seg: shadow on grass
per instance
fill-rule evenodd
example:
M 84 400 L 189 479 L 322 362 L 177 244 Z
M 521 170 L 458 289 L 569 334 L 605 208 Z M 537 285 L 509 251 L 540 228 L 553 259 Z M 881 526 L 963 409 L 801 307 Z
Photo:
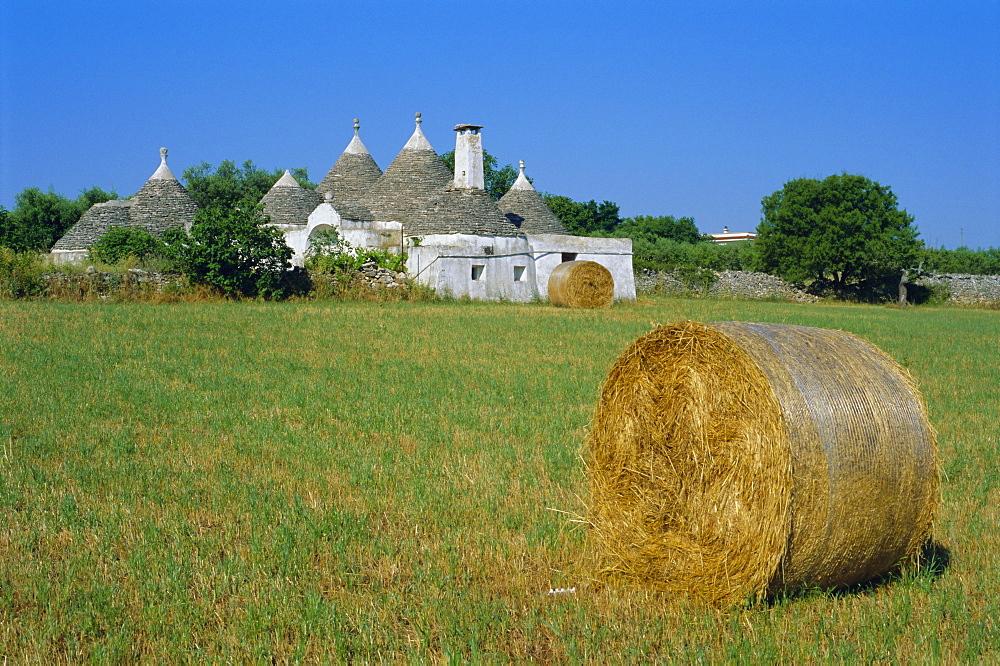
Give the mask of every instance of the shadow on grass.
M 932 540 L 924 544 L 912 564 L 876 577 L 864 582 L 841 588 L 826 590 L 807 588 L 777 594 L 764 601 L 765 606 L 771 607 L 784 602 L 819 595 L 826 595 L 835 598 L 853 595 L 871 595 L 888 585 L 907 579 L 923 578 L 932 581 L 943 575 L 951 565 L 951 551 L 945 546 Z

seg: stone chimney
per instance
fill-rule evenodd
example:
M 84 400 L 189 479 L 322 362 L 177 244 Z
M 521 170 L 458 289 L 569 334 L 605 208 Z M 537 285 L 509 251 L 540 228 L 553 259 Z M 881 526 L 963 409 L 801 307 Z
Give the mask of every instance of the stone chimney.
M 483 126 L 461 124 L 455 126 L 456 136 L 454 187 L 468 189 L 474 188 L 485 189 L 482 145 L 480 131 Z

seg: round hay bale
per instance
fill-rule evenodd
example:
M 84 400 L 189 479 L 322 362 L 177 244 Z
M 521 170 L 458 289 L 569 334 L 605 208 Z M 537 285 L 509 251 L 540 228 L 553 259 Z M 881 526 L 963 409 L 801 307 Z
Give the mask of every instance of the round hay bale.
M 663 590 L 691 593 L 725 605 L 801 587 L 836 588 L 862 582 L 887 572 L 918 552 L 928 538 L 938 498 L 938 463 L 935 436 L 919 394 L 907 373 L 878 348 L 846 332 L 777 324 L 732 322 L 710 323 L 685 322 L 660 327 L 635 341 L 615 363 L 604 383 L 586 450 L 592 493 L 589 537 L 601 571 L 621 573 Z
M 570 261 L 559 264 L 550 275 L 548 283 L 548 293 L 550 301 L 553 305 L 575 308 L 588 308 L 607 307 L 612 304 L 614 293 L 614 280 L 609 270 L 600 264 L 592 261 Z

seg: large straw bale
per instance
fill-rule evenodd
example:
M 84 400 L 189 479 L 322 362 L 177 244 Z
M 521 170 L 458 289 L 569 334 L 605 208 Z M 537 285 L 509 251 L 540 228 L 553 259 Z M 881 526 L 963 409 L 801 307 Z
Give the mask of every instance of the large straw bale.
M 660 327 L 635 341 L 618 359 L 605 381 L 587 446 L 587 462 L 592 488 L 590 537 L 602 571 L 620 573 L 662 590 L 691 593 L 725 605 L 801 587 L 835 588 L 852 585 L 887 572 L 916 554 L 928 538 L 938 495 L 938 465 L 935 436 L 919 394 L 907 373 L 876 347 L 846 332 L 777 324 L 732 322 L 710 323 L 684 322 Z
M 614 280 L 609 270 L 597 262 L 589 261 L 570 261 L 559 264 L 551 273 L 548 283 L 548 293 L 550 301 L 553 305 L 575 308 L 588 308 L 607 307 L 612 304 L 614 293 Z

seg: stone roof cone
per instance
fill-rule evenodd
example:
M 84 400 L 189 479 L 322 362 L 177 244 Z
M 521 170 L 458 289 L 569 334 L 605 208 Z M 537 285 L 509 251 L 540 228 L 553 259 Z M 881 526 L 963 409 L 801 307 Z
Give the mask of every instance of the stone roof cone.
M 287 169 L 283 174 L 260 200 L 265 214 L 269 216 L 271 224 L 307 224 L 309 215 L 323 201 L 323 196 L 314 190 L 302 188 Z
M 404 224 L 404 234 L 409 236 L 449 232 L 440 230 L 435 224 L 435 202 L 441 195 L 451 179 L 451 174 L 429 143 L 421 130 L 421 113 L 416 113 L 416 127 L 411 137 L 386 170 L 364 195 L 362 202 L 371 212 L 373 219 L 384 221 L 398 221 Z
M 131 225 L 141 226 L 154 235 L 159 235 L 168 228 L 177 227 L 190 228 L 198 209 L 197 205 L 186 190 L 174 176 L 167 165 L 167 148 L 160 148 L 161 164 L 143 187 L 135 194 L 130 214 Z
M 353 219 L 369 219 L 370 213 L 359 203 L 365 192 L 381 177 L 382 172 L 359 137 L 359 118 L 354 120 L 354 136 L 337 161 L 317 186 L 316 190 L 321 196 L 330 193 L 333 204 L 342 217 Z
M 190 228 L 198 207 L 185 188 L 181 185 L 167 165 L 167 148 L 160 148 L 160 165 L 141 189 L 131 199 L 113 200 L 92 205 L 69 231 L 53 245 L 53 250 L 85 250 L 95 243 L 112 227 L 138 226 L 157 236 L 168 228 L 177 227 Z
M 565 234 L 570 235 L 570 233 L 545 203 L 541 196 L 535 189 L 525 175 L 524 170 L 524 161 L 520 160 L 519 175 L 510 189 L 498 202 L 498 206 L 508 220 L 518 228 L 523 234 Z

